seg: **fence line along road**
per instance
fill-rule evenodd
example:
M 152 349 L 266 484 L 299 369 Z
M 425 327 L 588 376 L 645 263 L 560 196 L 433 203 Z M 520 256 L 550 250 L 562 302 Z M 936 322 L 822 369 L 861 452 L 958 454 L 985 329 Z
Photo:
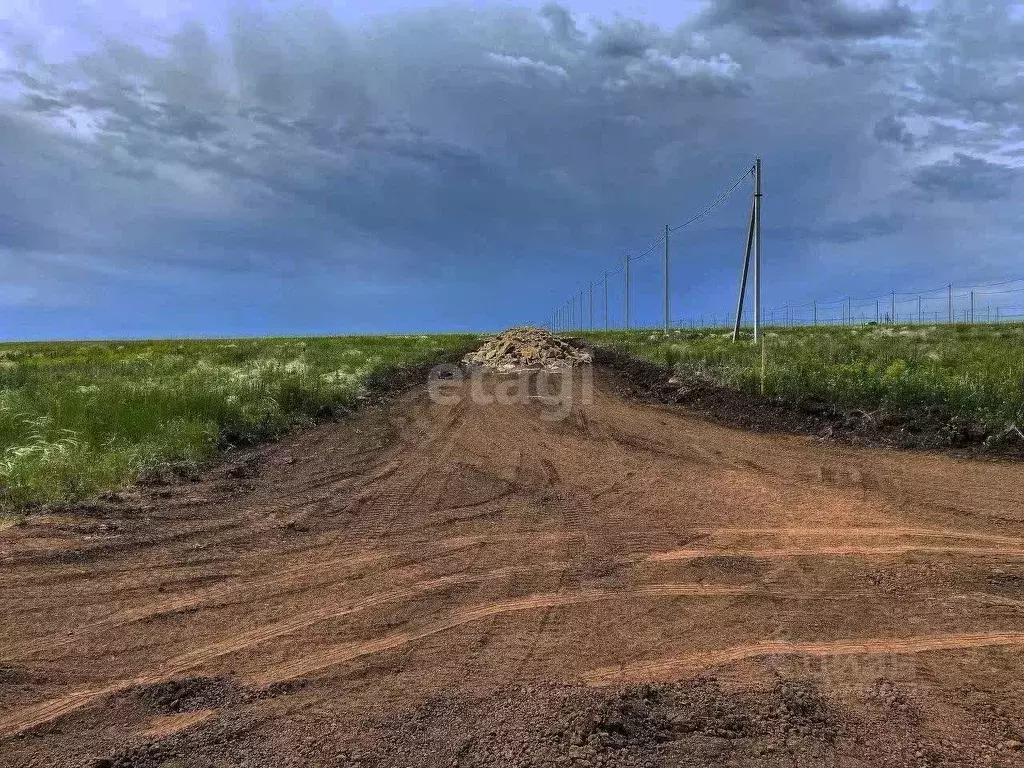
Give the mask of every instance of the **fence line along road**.
M 1024 277 L 965 286 L 948 283 L 941 287 L 918 291 L 891 291 L 887 294 L 867 297 L 851 297 L 788 303 L 764 309 L 764 325 L 776 327 L 860 325 L 871 323 L 895 325 L 986 324 L 1019 322 L 1024 319 Z M 725 313 L 689 316 L 678 320 L 678 328 L 724 327 L 732 321 Z

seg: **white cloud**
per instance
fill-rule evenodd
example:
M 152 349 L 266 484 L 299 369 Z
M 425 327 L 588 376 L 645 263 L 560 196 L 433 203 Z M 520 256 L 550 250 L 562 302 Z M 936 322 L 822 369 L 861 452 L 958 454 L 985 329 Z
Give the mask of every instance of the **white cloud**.
M 488 54 L 491 61 L 497 64 L 502 68 L 515 71 L 524 71 L 533 72 L 559 79 L 568 79 L 568 73 L 564 67 L 541 61 L 537 61 L 525 56 L 514 56 L 492 52 Z

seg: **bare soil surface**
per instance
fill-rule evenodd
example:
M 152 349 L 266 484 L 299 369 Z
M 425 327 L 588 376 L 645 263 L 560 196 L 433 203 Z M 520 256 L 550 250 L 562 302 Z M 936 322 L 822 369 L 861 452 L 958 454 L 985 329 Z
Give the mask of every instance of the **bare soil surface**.
M 1024 469 L 1018 464 L 844 446 L 803 437 L 752 433 L 708 422 L 676 407 L 630 402 L 619 397 L 620 381 L 598 372 L 591 403 L 577 397 L 561 421 L 537 395 L 505 404 L 474 402 L 504 383 L 449 382 L 448 403 L 433 402 L 422 384 L 394 400 L 251 451 L 199 477 L 155 485 L 72 511 L 31 515 L 26 525 L 0 531 L 0 765 L 183 768 L 234 766 L 1024 766 Z

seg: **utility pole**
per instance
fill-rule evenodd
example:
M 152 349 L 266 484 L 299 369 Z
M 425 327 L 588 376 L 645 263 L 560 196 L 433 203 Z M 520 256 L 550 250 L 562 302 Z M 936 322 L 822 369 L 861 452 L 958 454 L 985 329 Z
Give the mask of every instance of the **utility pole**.
M 922 320 L 922 298 L 919 294 L 918 301 L 918 324 L 921 324 Z
M 605 330 L 609 330 L 608 300 L 608 273 L 606 269 L 604 272 L 603 284 L 604 290 L 604 324 Z
M 624 271 L 625 277 L 625 320 L 624 325 L 627 332 L 630 328 L 630 257 L 627 252 L 625 259 L 625 267 Z
M 670 309 L 669 286 L 669 239 L 670 229 L 668 224 L 665 225 L 664 246 L 664 332 L 668 334 L 670 327 Z
M 575 296 L 570 299 L 570 331 L 575 329 L 576 318 Z
M 755 307 L 754 330 L 754 342 L 757 343 L 760 337 L 761 313 L 762 250 L 761 216 L 762 192 L 762 163 L 761 158 L 757 157 L 755 167 L 755 222 L 756 226 L 755 241 L 754 301 Z
M 738 299 L 736 317 L 733 332 L 733 342 L 737 341 L 742 320 L 742 316 L 744 305 L 745 293 L 754 235 L 755 225 L 756 201 L 752 201 L 751 211 L 746 242 L 745 254 L 743 264 Z
M 896 323 L 896 317 L 895 296 L 895 292 L 892 292 L 891 298 L 892 318 L 893 325 L 897 324 Z
M 969 321 L 972 325 L 975 320 L 975 293 L 973 289 L 970 293 L 970 311 Z
M 952 284 L 951 286 L 951 282 L 948 286 L 948 311 L 949 323 L 951 324 L 954 322 L 953 309 Z
M 813 301 L 813 325 L 816 326 L 817 324 L 817 305 L 816 301 L 817 300 Z
M 852 312 L 852 297 L 848 296 L 847 305 L 847 312 L 848 324 L 853 325 Z

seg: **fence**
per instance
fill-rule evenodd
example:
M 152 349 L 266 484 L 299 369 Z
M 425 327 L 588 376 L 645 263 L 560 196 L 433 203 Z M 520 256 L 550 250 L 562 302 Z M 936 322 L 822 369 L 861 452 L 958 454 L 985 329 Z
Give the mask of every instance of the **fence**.
M 966 286 L 947 285 L 929 290 L 891 292 L 884 295 L 868 297 L 847 297 L 828 300 L 786 304 L 763 309 L 763 321 L 766 326 L 790 327 L 801 326 L 823 326 L 876 324 L 929 325 L 941 323 L 972 324 L 988 324 L 1024 321 L 1024 277 L 1003 281 Z M 732 326 L 733 317 L 723 313 L 679 318 L 675 327 L 691 328 Z M 752 322 L 752 313 L 744 313 L 744 322 Z

